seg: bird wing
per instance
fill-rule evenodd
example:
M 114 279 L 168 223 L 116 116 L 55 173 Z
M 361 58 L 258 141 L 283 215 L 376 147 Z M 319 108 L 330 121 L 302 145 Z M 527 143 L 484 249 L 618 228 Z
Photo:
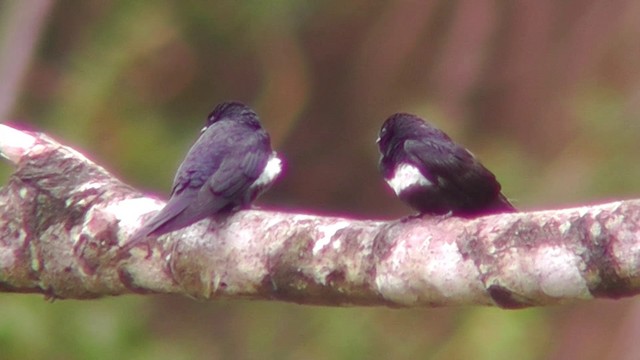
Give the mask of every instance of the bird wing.
M 244 151 L 240 157 L 234 156 L 224 159 L 217 170 L 209 178 L 207 182 L 207 186 L 202 188 L 200 196 L 211 196 L 218 197 L 230 202 L 241 198 L 263 171 L 269 156 L 268 149 L 263 148 L 261 139 L 255 135 L 252 140 L 245 139 Z
M 493 196 L 500 192 L 500 186 L 494 175 L 481 164 L 468 150 L 453 143 L 437 141 L 406 140 L 403 147 L 410 160 L 416 163 L 425 177 L 443 189 L 462 195 L 463 193 L 468 198 L 475 198 L 479 196 Z

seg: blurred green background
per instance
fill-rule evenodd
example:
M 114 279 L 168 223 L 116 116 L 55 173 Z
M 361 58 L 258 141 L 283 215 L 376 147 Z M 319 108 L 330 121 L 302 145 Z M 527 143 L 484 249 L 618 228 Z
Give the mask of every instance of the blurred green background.
M 393 112 L 406 111 L 425 116 L 475 152 L 502 182 L 504 191 L 521 209 L 544 209 L 638 197 L 640 134 L 640 2 L 628 0 L 613 3 L 586 0 L 476 1 L 256 1 L 78 1 L 27 0 L 0 2 L 0 118 L 24 128 L 40 130 L 82 151 L 131 185 L 166 197 L 175 170 L 215 103 L 234 98 L 254 106 L 288 164 L 285 177 L 259 201 L 262 206 L 362 218 L 392 219 L 412 212 L 392 196 L 377 173 L 377 151 L 374 141 L 382 121 Z M 162 359 L 635 359 L 640 352 L 640 307 L 635 300 L 599 301 L 550 308 L 509 311 L 487 308 L 461 308 L 394 310 L 382 308 L 323 308 L 271 302 L 221 301 L 202 303 L 179 297 L 130 296 L 92 301 L 44 302 L 41 296 L 0 294 L 0 359 L 94 359 L 107 358 Z M 2 165 L 5 180 L 12 168 Z

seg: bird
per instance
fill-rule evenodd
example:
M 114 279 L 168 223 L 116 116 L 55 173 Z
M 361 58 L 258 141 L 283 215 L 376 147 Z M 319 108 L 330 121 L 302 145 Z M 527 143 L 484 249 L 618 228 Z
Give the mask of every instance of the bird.
M 145 238 L 151 236 L 158 236 L 181 229 L 207 217 L 233 212 L 247 207 L 262 193 L 268 189 L 281 173 L 283 166 L 283 162 L 271 147 L 269 135 L 262 127 L 258 116 L 251 108 L 241 102 L 231 101 L 218 104 L 209 115 L 199 137 L 190 149 L 176 172 L 172 187 L 170 198 L 163 208 L 133 233 L 123 250 L 130 249 Z
M 501 192 L 501 186 L 493 173 L 483 166 L 481 162 L 466 148 L 455 143 L 447 134 L 415 115 L 407 113 L 396 113 L 387 118 L 381 128 L 377 142 L 381 156 L 379 164 L 380 172 L 387 183 L 400 199 L 422 214 L 441 215 L 450 215 L 468 218 L 504 212 L 513 212 L 518 211 Z

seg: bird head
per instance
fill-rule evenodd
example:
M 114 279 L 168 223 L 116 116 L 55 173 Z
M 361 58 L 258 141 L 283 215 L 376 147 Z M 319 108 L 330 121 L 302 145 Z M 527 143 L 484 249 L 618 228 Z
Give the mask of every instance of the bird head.
M 205 126 L 200 132 L 204 132 L 208 127 L 217 122 L 222 121 L 234 121 L 243 123 L 253 128 L 261 128 L 257 114 L 248 106 L 238 101 L 222 102 L 215 107 L 213 111 L 209 115 Z
M 410 139 L 418 139 L 427 136 L 431 136 L 443 139 L 450 140 L 450 138 L 444 133 L 419 117 L 415 115 L 406 113 L 396 113 L 386 119 L 380 131 L 377 142 L 381 152 L 383 154 L 398 144 Z

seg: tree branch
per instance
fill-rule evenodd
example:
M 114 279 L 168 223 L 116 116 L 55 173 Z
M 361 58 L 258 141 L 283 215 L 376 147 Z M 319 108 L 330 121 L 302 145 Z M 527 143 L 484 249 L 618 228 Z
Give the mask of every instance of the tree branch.
M 433 217 L 411 218 L 395 221 L 371 221 L 260 210 L 241 211 L 226 218 L 203 221 L 185 229 L 149 241 L 153 253 L 148 259 L 146 249 L 134 248 L 131 256 L 120 259 L 114 255 L 150 211 L 160 209 L 164 203 L 147 197 L 121 182 L 79 153 L 45 136 L 0 125 L 0 152 L 18 167 L 0 193 L 0 290 L 5 292 L 42 293 L 49 297 L 82 299 L 134 293 L 171 293 L 188 295 L 199 299 L 228 298 L 273 299 L 307 304 L 413 306 L 492 305 L 508 308 L 555 304 L 590 298 L 617 298 L 637 294 L 640 288 L 640 201 L 632 200 L 570 209 L 495 215 L 472 219 Z

